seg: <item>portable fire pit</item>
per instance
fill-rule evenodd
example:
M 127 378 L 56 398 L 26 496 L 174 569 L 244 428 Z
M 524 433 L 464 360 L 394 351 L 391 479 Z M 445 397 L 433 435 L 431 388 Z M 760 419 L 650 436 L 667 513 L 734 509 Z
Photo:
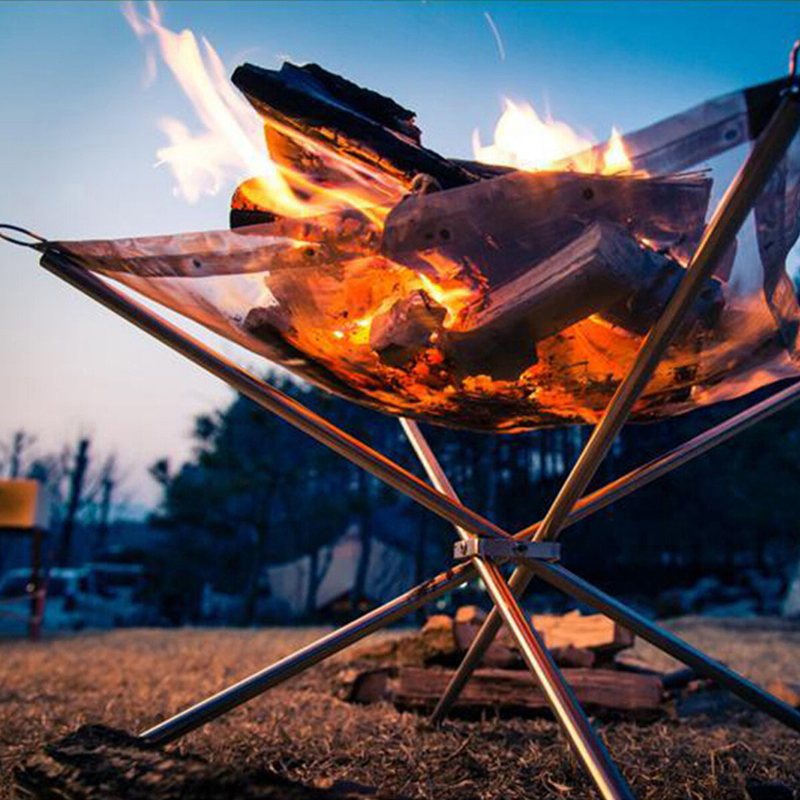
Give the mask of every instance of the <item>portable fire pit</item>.
M 231 230 L 112 241 L 52 242 L 10 225 L 3 237 L 39 250 L 43 266 L 252 399 L 456 526 L 455 566 L 301 650 L 140 734 L 148 743 L 169 743 L 477 576 L 485 583 L 494 606 L 433 714 L 441 721 L 504 622 L 599 795 L 608 799 L 633 796 L 518 601 L 534 576 L 606 615 L 799 732 L 800 713 L 557 564 L 561 530 L 643 486 L 800 398 L 797 338 L 800 311 L 784 262 L 800 231 L 800 84 L 795 70 L 799 43 L 792 52 L 789 77 L 713 100 L 626 137 L 627 162 L 622 172 L 612 164 L 610 145 L 599 146 L 544 172 L 524 172 L 443 157 L 422 146 L 412 111 L 313 65 L 270 71 L 245 64 L 232 79 L 261 115 L 277 173 L 245 181 L 232 198 Z M 544 519 L 513 535 L 462 505 L 413 418 L 458 427 L 510 433 L 539 426 L 597 422 L 592 435 Z M 197 341 L 114 286 L 115 282 L 192 319 L 319 386 L 361 404 L 396 415 L 431 481 L 427 483 Z M 788 377 L 794 381 L 758 404 L 588 495 L 583 494 L 623 423 L 668 416 L 734 397 Z M 714 172 L 685 172 L 752 140 L 753 146 L 706 225 Z M 499 567 L 508 561 L 517 564 L 509 581 Z M 752 210 L 755 225 L 741 231 Z

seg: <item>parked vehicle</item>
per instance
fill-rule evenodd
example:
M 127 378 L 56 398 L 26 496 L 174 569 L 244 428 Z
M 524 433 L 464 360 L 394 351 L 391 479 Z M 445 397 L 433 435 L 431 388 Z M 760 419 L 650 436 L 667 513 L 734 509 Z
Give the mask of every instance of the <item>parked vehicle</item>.
M 91 576 L 93 588 L 98 597 L 98 603 L 108 616 L 110 626 L 126 626 L 158 623 L 153 608 L 143 600 L 148 583 L 148 577 L 144 566 L 140 564 L 130 564 L 110 562 L 93 562 L 85 566 Z
M 93 581 L 89 571 L 83 568 L 50 569 L 46 579 L 46 600 L 42 631 L 76 631 L 88 626 L 102 626 L 104 617 L 93 590 Z M 31 607 L 31 571 L 27 569 L 13 569 L 0 578 L 0 634 L 14 635 L 27 633 Z

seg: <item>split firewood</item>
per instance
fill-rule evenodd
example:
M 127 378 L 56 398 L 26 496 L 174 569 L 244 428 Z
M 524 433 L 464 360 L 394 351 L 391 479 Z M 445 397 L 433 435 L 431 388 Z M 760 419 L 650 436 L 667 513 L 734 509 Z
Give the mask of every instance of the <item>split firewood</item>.
M 591 315 L 623 301 L 630 288 L 629 273 L 639 273 L 643 264 L 643 252 L 634 239 L 621 228 L 605 223 L 596 223 L 558 252 L 496 288 L 490 286 L 481 308 L 461 324 L 459 331 L 442 331 L 440 346 L 458 376 L 486 374 L 496 379 L 512 380 L 536 362 L 536 343 Z
M 283 126 L 333 148 L 340 154 L 377 168 L 410 183 L 416 174 L 424 173 L 433 177 L 445 188 L 463 185 L 479 178 L 466 162 L 454 162 L 422 146 L 420 129 L 415 125 L 415 113 L 379 93 L 361 87 L 314 64 L 299 66 L 285 62 L 280 70 L 268 70 L 249 64 L 238 67 L 233 74 L 232 81 L 270 126 Z
M 460 650 L 455 637 L 453 619 L 446 614 L 437 614 L 428 618 L 420 630 L 395 638 L 379 640 L 354 649 L 352 658 L 357 661 L 369 660 L 384 665 L 397 665 L 420 666 L 433 663 L 448 663 L 457 662 Z
M 244 331 L 251 335 L 267 349 L 265 355 L 278 363 L 287 364 L 302 365 L 304 377 L 318 385 L 327 387 L 336 391 L 342 396 L 350 398 L 357 402 L 363 402 L 365 397 L 321 364 L 312 360 L 305 354 L 285 339 L 284 334 L 291 329 L 290 315 L 280 306 L 273 305 L 265 307 L 255 307 L 248 312 L 243 324 Z
M 683 175 L 658 178 L 592 175 L 564 172 L 527 172 L 519 171 L 448 191 L 408 196 L 391 210 L 385 225 L 383 249 L 388 258 L 419 269 L 419 254 L 434 249 L 456 264 L 467 260 L 478 268 L 491 287 L 499 287 L 565 247 L 594 222 L 604 221 L 624 227 L 637 241 L 646 241 L 651 249 L 683 258 L 695 245 L 703 231 L 709 199 L 710 181 L 702 175 Z
M 767 684 L 767 691 L 774 695 L 779 699 L 791 706 L 800 709 L 800 682 L 792 682 L 781 679 L 776 679 Z
M 311 64 L 301 67 L 286 63 L 278 72 L 247 64 L 235 70 L 233 81 L 265 119 L 266 136 L 273 161 L 316 184 L 346 190 L 351 179 L 346 168 L 314 151 L 315 144 L 399 180 L 412 193 L 395 205 L 387 220 L 380 249 L 389 258 L 414 270 L 430 270 L 421 254 L 433 249 L 480 280 L 487 289 L 480 304 L 452 330 L 442 328 L 446 310 L 421 292 L 401 300 L 371 323 L 370 344 L 385 365 L 408 368 L 422 351 L 435 344 L 456 379 L 485 374 L 496 380 L 514 380 L 537 362 L 537 343 L 594 314 L 637 335 L 645 333 L 659 316 L 685 271 L 661 250 L 685 258 L 702 234 L 711 182 L 699 174 L 662 177 L 584 175 L 566 172 L 528 173 L 449 159 L 423 147 L 414 114 L 391 99 Z M 682 327 L 682 333 L 715 325 L 724 302 L 720 283 L 711 279 Z M 248 180 L 237 189 L 232 206 L 232 225 L 261 221 L 257 186 Z M 325 231 L 327 252 L 341 251 L 340 228 L 334 218 L 330 225 L 309 225 L 314 238 Z
M 594 314 L 633 332 L 643 334 L 659 316 L 684 274 L 683 268 L 666 257 L 641 246 L 624 228 L 609 223 L 595 222 L 561 250 L 497 287 L 489 286 L 480 307 L 460 321 L 458 330 L 445 330 L 442 325 L 446 311 L 421 291 L 395 304 L 394 308 L 374 320 L 370 343 L 383 362 L 395 366 L 406 365 L 434 341 L 457 377 L 482 374 L 501 380 L 514 380 L 536 362 L 536 343 Z M 697 323 L 708 329 L 715 324 L 723 305 L 721 285 L 710 279 L 681 330 L 692 330 Z
M 536 343 L 595 313 L 632 333 L 643 334 L 658 317 L 683 274 L 684 268 L 658 250 L 686 256 L 702 234 L 711 182 L 701 174 L 662 177 L 584 175 L 566 172 L 528 173 L 449 159 L 423 147 L 414 113 L 391 99 L 311 64 L 301 67 L 286 63 L 278 72 L 246 64 L 235 70 L 233 81 L 263 117 L 272 159 L 317 184 L 348 188 L 347 169 L 313 151 L 312 142 L 396 178 L 413 193 L 395 205 L 386 222 L 381 249 L 386 256 L 415 270 L 427 268 L 420 254 L 435 248 L 450 261 L 480 275 L 487 288 L 482 304 L 454 330 L 442 330 L 445 310 L 421 292 L 399 301 L 392 309 L 374 319 L 369 342 L 384 364 L 405 368 L 434 341 L 457 379 L 482 374 L 498 380 L 514 380 L 537 361 Z M 708 328 L 715 324 L 724 301 L 719 282 L 709 281 L 682 330 L 693 330 L 697 322 Z M 247 181 L 235 192 L 233 224 L 259 222 L 258 190 Z M 339 226 L 334 222 L 325 229 L 334 249 Z
M 383 363 L 397 367 L 404 367 L 423 350 L 431 345 L 431 338 L 440 330 L 447 312 L 444 307 L 436 303 L 423 291 L 416 291 L 396 302 L 389 311 L 374 318 L 370 330 L 370 346 L 378 355 Z
M 624 711 L 657 711 L 663 696 L 662 682 L 658 677 L 598 669 L 564 669 L 562 673 L 581 704 L 591 708 Z M 464 688 L 456 704 L 455 708 L 476 710 L 485 708 L 540 710 L 548 707 L 545 697 L 528 672 L 523 670 L 477 669 Z M 388 695 L 398 707 L 428 709 L 438 701 L 454 673 L 450 670 L 410 668 L 400 668 L 395 676 L 388 680 Z
M 610 654 L 633 645 L 634 637 L 632 633 L 604 615 L 596 614 L 583 616 L 578 610 L 562 615 L 533 615 L 532 620 L 533 626 L 543 636 L 546 646 L 551 649 L 566 647 L 570 646 L 587 649 L 599 654 Z M 501 637 L 502 641 L 509 643 L 509 635 L 504 628 Z

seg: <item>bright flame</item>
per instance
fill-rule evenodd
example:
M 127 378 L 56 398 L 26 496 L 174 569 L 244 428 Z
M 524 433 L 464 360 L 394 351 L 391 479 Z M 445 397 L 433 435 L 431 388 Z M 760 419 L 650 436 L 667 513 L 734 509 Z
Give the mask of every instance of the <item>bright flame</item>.
M 625 148 L 624 142 L 620 133 L 615 127 L 612 127 L 612 132 L 606 149 L 603 154 L 603 172 L 607 174 L 623 172 L 630 172 L 632 169 L 632 165 Z
M 551 119 L 543 120 L 531 105 L 526 103 L 518 104 L 505 98 L 503 111 L 496 125 L 493 144 L 482 146 L 477 129 L 473 135 L 473 148 L 476 159 L 483 162 L 531 170 L 544 169 L 567 157 L 591 147 L 591 142 L 579 136 L 565 123 Z
M 189 29 L 178 33 L 165 28 L 157 4 L 149 1 L 147 16 L 141 16 L 130 0 L 123 4 L 123 14 L 137 37 L 147 41 L 146 62 L 148 83 L 155 77 L 155 54 L 149 43 L 155 41 L 160 56 L 191 103 L 200 123 L 200 130 L 195 132 L 183 121 L 170 117 L 161 118 L 159 125 L 169 143 L 157 150 L 158 164 L 168 164 L 176 180 L 175 194 L 192 203 L 249 179 L 241 188 L 254 205 L 283 217 L 303 217 L 348 208 L 371 209 L 395 204 L 403 194 L 395 179 L 373 173 L 365 174 L 356 166 L 330 151 L 322 151 L 317 144 L 295 132 L 290 135 L 299 144 L 329 166 L 341 177 L 341 185 L 325 185 L 273 159 L 266 142 L 263 120 L 230 83 L 220 57 L 205 37 L 199 41 Z M 378 223 L 386 213 L 372 209 L 367 215 Z
M 632 165 L 627 155 L 622 137 L 617 130 L 613 129 L 607 148 L 601 153 L 594 149 L 593 142 L 575 132 L 568 124 L 551 118 L 543 119 L 529 103 L 520 104 L 505 98 L 503 111 L 496 125 L 493 144 L 482 145 L 477 129 L 473 134 L 473 150 L 476 159 L 481 162 L 513 167 L 529 171 L 568 167 L 580 172 L 608 174 L 632 171 Z
M 172 117 L 161 118 L 158 125 L 166 135 L 170 144 L 157 150 L 158 161 L 171 167 L 177 182 L 175 193 L 194 204 L 204 195 L 216 195 L 226 183 L 240 180 L 243 175 L 257 175 L 283 214 L 299 213 L 301 206 L 265 149 L 261 119 L 232 88 L 221 60 L 209 42 L 203 38 L 201 47 L 192 31 L 173 32 L 163 25 L 155 2 L 148 2 L 148 17 L 141 17 L 131 1 L 123 5 L 123 14 L 139 38 L 154 36 L 162 59 L 192 104 L 204 130 L 194 134 L 185 123 Z M 152 63 L 152 51 L 148 50 L 148 63 Z

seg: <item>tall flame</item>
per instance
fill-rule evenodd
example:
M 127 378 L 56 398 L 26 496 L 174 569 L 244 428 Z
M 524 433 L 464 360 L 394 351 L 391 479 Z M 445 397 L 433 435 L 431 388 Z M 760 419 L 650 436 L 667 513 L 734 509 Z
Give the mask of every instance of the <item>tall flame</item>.
M 532 171 L 561 167 L 565 164 L 578 172 L 609 174 L 633 171 L 620 133 L 614 128 L 605 151 L 598 152 L 590 139 L 583 137 L 564 122 L 550 118 L 542 118 L 529 103 L 517 103 L 505 98 L 503 111 L 495 126 L 494 141 L 490 144 L 482 145 L 477 129 L 473 134 L 473 149 L 475 157 L 478 161 Z
M 173 32 L 164 26 L 157 5 L 152 1 L 147 4 L 148 14 L 145 18 L 139 14 L 132 2 L 123 3 L 123 12 L 132 29 L 141 40 L 153 36 L 162 59 L 192 104 L 202 126 L 200 133 L 193 133 L 185 123 L 173 117 L 163 117 L 158 123 L 170 143 L 157 150 L 158 163 L 169 165 L 177 182 L 175 193 L 193 204 L 204 195 L 216 195 L 226 184 L 235 182 L 247 175 L 256 175 L 265 185 L 279 212 L 285 214 L 300 213 L 301 206 L 283 176 L 271 159 L 264 143 L 262 124 L 257 114 L 232 88 L 221 60 L 211 44 L 203 37 L 201 47 L 192 31 Z M 148 50 L 148 72 L 152 75 L 154 70 L 153 50 Z
M 186 123 L 173 117 L 159 119 L 159 125 L 169 143 L 157 150 L 158 164 L 168 165 L 176 179 L 175 194 L 191 203 L 237 185 L 245 178 L 250 178 L 243 187 L 257 205 L 283 217 L 299 217 L 321 214 L 349 207 L 372 210 L 366 213 L 378 223 L 384 214 L 374 208 L 398 202 L 402 193 L 395 180 L 372 173 L 366 175 L 331 151 L 320 152 L 317 145 L 296 133 L 293 138 L 305 148 L 335 168 L 344 181 L 340 186 L 327 186 L 274 160 L 270 154 L 261 117 L 232 87 L 221 59 L 206 38 L 197 39 L 190 29 L 177 33 L 165 27 L 155 1 L 147 2 L 147 16 L 140 15 L 132 1 L 123 2 L 123 14 L 136 35 L 147 43 L 147 82 L 151 82 L 156 72 L 155 52 L 149 45 L 154 42 L 161 58 L 191 103 L 200 124 L 200 132 L 193 132 Z

